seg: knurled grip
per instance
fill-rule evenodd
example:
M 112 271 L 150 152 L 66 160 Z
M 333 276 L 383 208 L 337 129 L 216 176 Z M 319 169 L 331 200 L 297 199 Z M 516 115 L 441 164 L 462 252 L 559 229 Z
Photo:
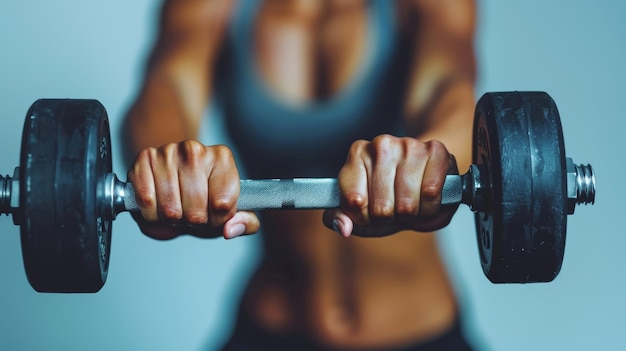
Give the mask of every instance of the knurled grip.
M 336 179 L 332 178 L 296 178 L 294 179 L 245 180 L 241 180 L 240 185 L 240 195 L 237 205 L 237 209 L 248 210 L 281 209 L 318 209 L 335 208 L 339 206 L 339 187 Z
M 441 205 L 454 205 L 462 203 L 463 187 L 463 180 L 461 175 L 447 175 L 442 189 L 442 194 Z
M 135 192 L 132 183 L 128 182 L 124 184 L 124 194 L 123 198 L 124 208 L 125 210 L 133 212 L 134 211 L 139 211 L 139 208 L 136 202 Z

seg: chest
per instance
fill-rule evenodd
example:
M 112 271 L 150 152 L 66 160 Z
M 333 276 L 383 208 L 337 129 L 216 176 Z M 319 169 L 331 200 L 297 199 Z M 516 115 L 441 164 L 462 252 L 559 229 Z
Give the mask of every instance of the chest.
M 264 44 L 260 44 L 256 28 L 260 2 L 250 0 L 240 3 L 247 4 L 238 9 L 229 34 L 225 64 L 221 71 L 222 102 L 225 107 L 226 126 L 252 176 L 277 178 L 311 176 L 335 176 L 344 161 L 349 147 L 356 139 L 370 139 L 381 133 L 393 133 L 399 129 L 399 110 L 403 101 L 402 65 L 398 64 L 397 44 L 392 2 L 385 0 L 368 1 L 364 26 L 364 42 L 360 48 L 359 61 L 344 84 L 334 85 L 328 96 L 319 95 L 320 81 L 331 75 L 321 68 L 319 61 L 307 61 L 310 57 L 294 51 L 295 47 L 281 48 L 270 45 L 272 40 L 290 42 L 286 39 L 270 39 Z M 268 46 L 269 54 L 269 67 L 264 67 L 260 46 Z
M 365 61 L 368 42 L 372 40 L 372 32 L 368 30 L 370 25 L 369 4 L 363 0 L 329 1 L 266 1 L 259 2 L 255 17 L 251 18 L 253 47 L 251 52 L 260 77 L 269 89 L 291 103 L 300 104 L 327 98 L 340 92 L 355 76 Z

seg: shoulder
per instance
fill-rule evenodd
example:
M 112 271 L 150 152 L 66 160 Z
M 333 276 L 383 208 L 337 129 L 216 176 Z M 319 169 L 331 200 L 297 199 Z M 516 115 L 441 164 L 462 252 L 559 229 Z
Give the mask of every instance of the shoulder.
M 403 29 L 415 28 L 416 23 L 419 27 L 430 26 L 435 26 L 441 28 L 445 28 L 453 34 L 461 36 L 472 32 L 474 25 L 476 14 L 476 5 L 475 0 L 400 0 L 396 2 L 396 9 L 400 24 Z
M 166 0 L 163 4 L 161 11 L 160 22 L 160 26 L 161 32 L 202 32 L 209 33 L 217 29 L 223 28 L 229 22 L 231 14 L 235 6 L 235 0 Z

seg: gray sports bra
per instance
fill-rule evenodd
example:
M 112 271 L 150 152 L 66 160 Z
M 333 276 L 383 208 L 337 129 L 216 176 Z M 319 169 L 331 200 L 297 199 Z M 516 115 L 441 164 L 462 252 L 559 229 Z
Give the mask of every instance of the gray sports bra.
M 267 87 L 260 76 L 254 59 L 253 34 L 254 23 L 260 0 L 239 1 L 232 19 L 226 52 L 220 74 L 220 86 L 224 88 L 219 94 L 224 106 L 227 130 L 236 147 L 250 178 L 335 177 L 345 161 L 350 145 L 357 139 L 371 139 L 377 135 L 385 133 L 398 134 L 406 75 L 399 52 L 393 0 L 370 0 L 368 4 L 369 12 L 368 36 L 369 40 L 365 56 L 352 81 L 337 94 L 327 99 L 300 106 L 285 104 Z

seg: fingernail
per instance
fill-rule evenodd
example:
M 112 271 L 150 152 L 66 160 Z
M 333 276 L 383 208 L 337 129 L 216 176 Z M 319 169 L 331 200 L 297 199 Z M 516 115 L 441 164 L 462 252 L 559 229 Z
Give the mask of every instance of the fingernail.
M 344 227 L 343 223 L 338 219 L 334 219 L 332 223 L 333 230 L 340 234 L 340 235 L 345 236 L 343 233 Z
M 234 225 L 229 229 L 228 236 L 229 239 L 237 237 L 242 235 L 243 234 L 244 234 L 246 228 L 244 224 L 239 223 Z

